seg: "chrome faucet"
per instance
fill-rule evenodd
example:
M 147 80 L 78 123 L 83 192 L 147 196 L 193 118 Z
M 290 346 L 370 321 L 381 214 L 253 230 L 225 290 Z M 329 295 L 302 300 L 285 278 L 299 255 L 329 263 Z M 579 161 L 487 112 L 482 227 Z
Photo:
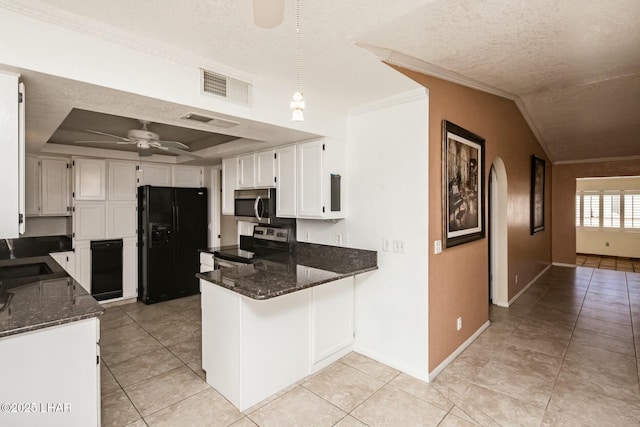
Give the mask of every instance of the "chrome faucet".
M 10 252 L 10 259 L 16 259 L 16 258 L 13 252 L 14 250 L 14 248 L 11 242 L 11 239 L 5 239 L 5 242 Z

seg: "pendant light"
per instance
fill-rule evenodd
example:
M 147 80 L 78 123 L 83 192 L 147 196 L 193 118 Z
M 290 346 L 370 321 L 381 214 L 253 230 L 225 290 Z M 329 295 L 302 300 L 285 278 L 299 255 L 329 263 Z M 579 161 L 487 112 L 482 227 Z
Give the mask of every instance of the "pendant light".
M 296 91 L 293 96 L 290 106 L 292 110 L 292 121 L 304 121 L 304 116 L 303 112 L 305 107 L 304 97 L 300 89 L 300 76 L 301 72 L 300 61 L 300 0 L 296 0 Z

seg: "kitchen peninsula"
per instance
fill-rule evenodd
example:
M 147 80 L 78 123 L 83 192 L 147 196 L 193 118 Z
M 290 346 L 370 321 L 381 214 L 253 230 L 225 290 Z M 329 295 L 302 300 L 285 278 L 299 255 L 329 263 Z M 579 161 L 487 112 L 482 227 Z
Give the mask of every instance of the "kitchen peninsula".
M 241 411 L 333 362 L 351 351 L 354 338 L 354 275 L 377 270 L 377 253 L 372 251 L 303 243 L 297 243 L 293 252 L 262 257 L 247 265 L 220 269 L 198 274 L 202 295 L 202 366 L 206 373 L 206 381 L 222 394 Z

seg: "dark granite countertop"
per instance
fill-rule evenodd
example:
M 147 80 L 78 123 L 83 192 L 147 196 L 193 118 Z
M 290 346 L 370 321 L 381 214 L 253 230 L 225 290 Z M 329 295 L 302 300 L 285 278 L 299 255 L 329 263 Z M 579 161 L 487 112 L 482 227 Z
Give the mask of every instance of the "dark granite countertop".
M 44 250 L 48 251 L 52 249 L 45 244 L 30 252 L 25 250 L 17 253 L 22 257 L 10 258 L 0 258 L 0 338 L 48 327 L 99 316 L 105 312 L 100 304 L 78 283 L 65 272 L 55 260 L 48 255 L 38 256 L 24 256 L 28 253 L 37 254 Z M 24 268 L 29 269 L 35 264 L 42 266 L 42 271 L 31 273 L 26 277 L 14 277 L 17 271 Z M 14 255 L 16 251 L 14 246 Z
M 286 253 L 254 259 L 252 263 L 242 266 L 226 268 L 197 274 L 199 278 L 223 287 L 253 299 L 262 300 L 276 297 L 358 274 L 377 269 L 377 253 L 373 251 L 297 242 L 293 254 Z

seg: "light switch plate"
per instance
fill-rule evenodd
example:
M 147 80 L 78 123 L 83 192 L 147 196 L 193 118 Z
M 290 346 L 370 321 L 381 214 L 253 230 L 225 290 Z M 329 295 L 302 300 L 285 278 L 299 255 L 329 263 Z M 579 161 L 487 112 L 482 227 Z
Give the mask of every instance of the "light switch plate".
M 435 241 L 434 242 L 434 254 L 438 254 L 442 253 L 442 242 L 441 240 L 437 240 Z

